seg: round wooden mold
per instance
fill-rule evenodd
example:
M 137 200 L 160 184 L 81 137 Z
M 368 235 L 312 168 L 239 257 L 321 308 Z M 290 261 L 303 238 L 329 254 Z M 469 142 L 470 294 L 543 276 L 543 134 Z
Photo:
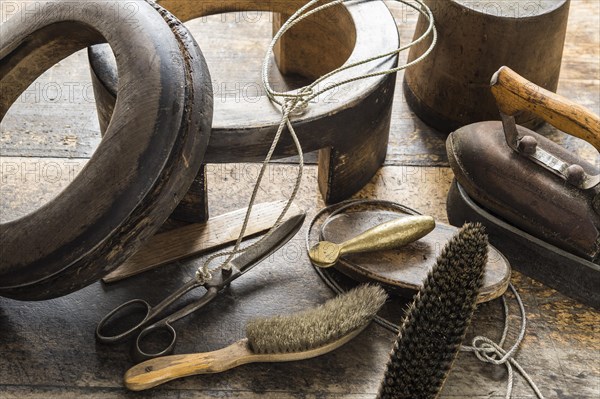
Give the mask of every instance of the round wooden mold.
M 386 154 L 395 81 L 395 74 L 361 80 L 340 87 L 328 102 L 323 98 L 310 105 L 306 113 L 292 119 L 304 151 L 319 150 L 319 188 L 327 203 L 332 203 L 347 198 L 365 185 L 383 163 Z M 310 79 L 315 79 L 340 66 L 394 50 L 400 45 L 394 18 L 381 0 L 340 5 L 314 15 L 297 25 L 284 35 L 275 49 L 276 62 L 282 74 L 297 74 Z M 206 163 L 258 162 L 264 159 L 281 119 L 281 113 L 264 95 L 255 101 L 247 102 L 228 96 L 216 102 L 211 137 L 205 159 Z M 235 11 L 270 11 L 274 13 L 273 28 L 277 31 L 290 15 L 305 4 L 305 0 L 271 1 L 227 0 L 216 2 L 198 2 L 191 0 L 159 0 L 158 2 L 183 21 L 219 13 Z M 93 46 L 89 53 L 101 130 L 106 127 L 111 118 L 116 97 L 117 74 L 110 49 L 105 46 Z M 207 219 L 205 178 L 202 172 L 174 216 L 179 219 L 192 222 Z M 324 81 L 321 88 L 348 78 L 397 66 L 397 55 L 347 70 Z M 297 154 L 290 136 L 284 135 L 273 158 L 280 158 Z
M 13 17 L 1 24 L 0 71 L 0 117 L 4 116 L 13 102 L 41 74 L 57 62 L 79 50 L 106 41 L 114 50 L 119 71 L 119 100 L 114 107 L 114 115 L 99 146 L 88 163 L 65 190 L 38 210 L 19 219 L 0 225 L 0 295 L 23 300 L 42 300 L 67 294 L 92 283 L 118 266 L 160 227 L 179 202 L 199 171 L 207 145 L 212 115 L 212 89 L 208 70 L 200 50 L 183 25 L 161 7 L 145 1 L 125 3 L 118 1 L 97 2 L 89 6 L 75 7 L 67 2 L 37 2 L 35 11 Z
M 447 133 L 474 122 L 500 119 L 496 103 L 489 89 L 490 78 L 501 66 L 506 65 L 535 84 L 553 92 L 557 90 L 569 13 L 570 0 L 521 0 L 486 2 L 466 0 L 424 0 L 433 12 L 438 33 L 438 42 L 430 55 L 420 63 L 407 70 L 403 84 L 405 97 L 410 107 L 421 120 L 438 130 Z M 533 129 L 541 125 L 544 120 L 525 112 L 517 117 L 517 123 Z M 429 47 L 431 39 L 427 39 L 410 49 L 408 61 L 414 60 Z M 420 36 L 428 26 L 428 21 L 420 16 L 415 33 L 415 38 Z
M 437 222 L 436 227 L 431 233 L 419 240 L 396 250 L 392 250 L 349 255 L 342 257 L 335 266 L 336 269 L 355 280 L 362 282 L 377 282 L 398 295 L 410 298 L 420 289 L 424 280 L 447 242 L 458 232 L 458 228 Z M 370 228 L 393 219 L 410 215 L 395 212 L 383 211 L 357 211 L 339 214 L 333 217 L 322 227 L 322 240 L 339 243 L 351 238 Z M 506 290 L 510 281 L 511 269 L 509 264 L 505 257 L 493 247 L 489 245 L 488 258 L 484 280 L 484 285 L 479 295 L 478 302 L 485 302 L 500 297 Z

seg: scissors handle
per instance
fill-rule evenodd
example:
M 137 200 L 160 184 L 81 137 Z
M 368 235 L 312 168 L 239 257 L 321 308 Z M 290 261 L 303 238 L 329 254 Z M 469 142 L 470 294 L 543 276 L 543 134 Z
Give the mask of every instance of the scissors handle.
M 152 308 L 146 301 L 139 299 L 134 299 L 120 305 L 107 314 L 98 324 L 96 330 L 96 338 L 99 342 L 111 344 L 120 342 L 131 336 L 142 326 L 148 321 L 151 315 Z M 119 333 L 112 335 L 105 334 L 105 331 L 109 325 L 114 323 L 117 319 L 116 315 L 125 316 L 133 314 L 140 307 L 144 309 L 145 313 L 143 319 L 132 327 Z
M 142 328 L 177 300 L 191 290 L 204 284 L 199 283 L 196 279 L 192 279 L 185 284 L 179 289 L 170 295 L 154 307 L 150 306 L 146 301 L 139 299 L 134 299 L 124 303 L 107 314 L 99 323 L 96 330 L 96 337 L 99 342 L 108 343 L 118 343 L 130 337 L 137 331 Z M 140 306 L 144 308 L 145 314 L 143 318 L 140 322 L 128 329 L 117 334 L 111 335 L 107 335 L 105 332 L 108 326 L 115 323 L 117 319 L 134 313 Z
M 162 319 L 143 329 L 137 337 L 133 350 L 133 358 L 137 361 L 141 361 L 170 354 L 173 350 L 176 342 L 177 336 L 175 329 L 170 324 L 184 317 L 201 308 L 214 299 L 219 292 L 219 288 L 215 286 L 211 286 L 203 296 L 196 301 L 191 303 L 174 313 Z M 171 338 L 168 344 L 163 350 L 153 353 L 145 352 L 142 348 L 145 338 L 158 331 L 165 331 L 169 334 Z
M 151 359 L 156 357 L 168 355 L 172 353 L 177 339 L 177 335 L 175 330 L 167 320 L 164 319 L 143 329 L 137 337 L 133 349 L 132 356 L 135 362 L 140 362 Z M 149 335 L 161 331 L 167 332 L 170 337 L 170 340 L 168 344 L 163 350 L 156 352 L 145 352 L 142 348 L 142 344 L 146 337 L 151 336 Z

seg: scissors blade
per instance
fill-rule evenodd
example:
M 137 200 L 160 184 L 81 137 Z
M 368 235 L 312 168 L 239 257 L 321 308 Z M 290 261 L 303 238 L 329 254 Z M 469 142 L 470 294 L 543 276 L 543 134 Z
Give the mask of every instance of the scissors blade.
M 266 238 L 256 246 L 247 250 L 242 254 L 231 261 L 232 266 L 236 267 L 242 275 L 244 273 L 279 249 L 289 241 L 300 230 L 305 218 L 305 213 L 303 212 L 300 214 L 294 215 L 281 224 L 273 231 L 271 235 Z

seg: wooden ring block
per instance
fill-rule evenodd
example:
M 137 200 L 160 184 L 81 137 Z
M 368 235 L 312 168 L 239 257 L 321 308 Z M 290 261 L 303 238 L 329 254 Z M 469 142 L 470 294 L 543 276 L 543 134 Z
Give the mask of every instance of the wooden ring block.
M 72 292 L 97 280 L 118 266 L 161 226 L 177 205 L 199 171 L 207 145 L 212 115 L 212 87 L 207 67 L 199 48 L 182 24 L 158 5 L 145 1 L 126 3 L 135 8 L 129 14 L 121 1 L 94 2 L 93 7 L 74 7 L 69 2 L 48 1 L 37 3 L 34 12 L 11 18 L 0 25 L 2 41 L 0 48 L 0 118 L 4 116 L 13 102 L 43 72 L 70 54 L 94 44 L 108 42 L 115 52 L 120 75 L 119 99 L 114 109 L 114 116 L 92 158 L 66 189 L 40 209 L 19 219 L 0 225 L 0 295 L 25 300 L 47 299 Z
M 310 106 L 305 114 L 293 119 L 304 152 L 319 150 L 319 187 L 327 203 L 334 203 L 349 197 L 367 183 L 384 161 L 387 149 L 395 75 L 388 75 L 361 80 L 341 87 L 335 94 L 334 102 L 320 100 Z M 276 60 L 281 72 L 298 74 L 314 79 L 340 66 L 394 50 L 399 46 L 398 34 L 394 19 L 382 1 L 370 1 L 337 6 L 314 15 L 293 28 L 283 36 L 276 49 Z M 280 111 L 264 95 L 257 102 L 240 104 L 235 98 L 226 98 L 216 103 L 211 137 L 205 159 L 206 163 L 258 162 L 264 159 L 281 119 Z M 158 2 L 184 21 L 208 15 L 232 11 L 271 11 L 275 13 L 273 30 L 277 31 L 286 18 L 305 4 L 305 0 L 269 1 L 234 0 L 214 2 L 200 2 L 189 0 L 162 0 Z M 107 127 L 111 117 L 116 94 L 117 70 L 111 59 L 110 50 L 103 46 L 93 46 L 89 52 L 101 130 Z M 204 178 L 202 172 L 176 213 L 175 217 L 191 222 L 203 220 L 207 217 Z M 321 87 L 352 77 L 379 70 L 394 68 L 397 64 L 397 55 L 386 59 L 348 70 L 323 82 Z M 297 153 L 290 136 L 285 134 L 273 158 L 282 158 Z

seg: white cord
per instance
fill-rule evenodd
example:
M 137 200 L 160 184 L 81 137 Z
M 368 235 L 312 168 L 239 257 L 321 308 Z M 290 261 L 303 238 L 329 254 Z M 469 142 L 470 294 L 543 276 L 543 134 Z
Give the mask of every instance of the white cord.
M 303 114 L 308 107 L 311 100 L 326 92 L 342 85 L 366 78 L 395 73 L 419 62 L 429 55 L 437 42 L 437 32 L 435 28 L 433 15 L 428 6 L 424 4 L 422 0 L 397 0 L 419 12 L 429 21 L 428 29 L 421 36 L 412 42 L 393 51 L 343 66 L 332 71 L 322 76 L 309 85 L 292 92 L 278 92 L 273 89 L 269 80 L 269 71 L 274 52 L 275 45 L 286 32 L 298 23 L 310 16 L 325 9 L 354 0 L 333 0 L 312 9 L 311 8 L 322 0 L 311 0 L 297 11 L 285 22 L 274 36 L 269 46 L 263 62 L 262 75 L 263 85 L 269 99 L 280 107 L 282 114 L 282 118 L 269 150 L 263 162 L 252 193 L 242 227 L 233 249 L 229 251 L 222 251 L 207 258 L 201 267 L 196 271 L 196 279 L 201 282 L 205 282 L 211 278 L 213 272 L 231 268 L 229 264 L 235 255 L 250 249 L 258 245 L 272 234 L 275 228 L 280 224 L 295 198 L 299 189 L 303 175 L 304 159 L 301 145 L 291 121 L 290 117 Z M 296 148 L 299 160 L 298 170 L 293 190 L 283 209 L 272 228 L 255 243 L 245 247 L 240 248 L 262 179 L 285 127 L 287 127 Z M 394 68 L 360 75 L 341 81 L 317 91 L 313 89 L 323 81 L 343 71 L 377 60 L 395 55 L 426 39 L 431 34 L 432 41 L 428 49 L 419 57 L 410 63 Z M 213 269 L 209 269 L 209 265 L 216 259 L 224 256 L 228 256 L 220 265 Z

